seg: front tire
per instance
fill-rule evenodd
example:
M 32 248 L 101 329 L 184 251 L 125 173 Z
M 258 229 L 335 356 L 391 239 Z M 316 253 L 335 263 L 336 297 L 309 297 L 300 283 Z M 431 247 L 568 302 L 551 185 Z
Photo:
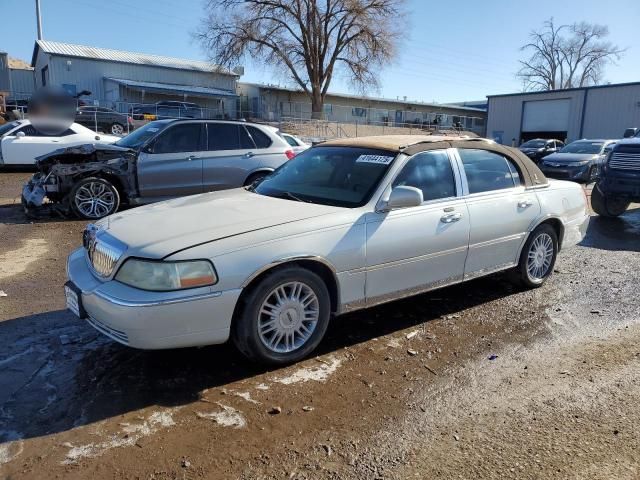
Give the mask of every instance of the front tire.
M 245 187 L 253 185 L 258 183 L 270 173 L 268 172 L 258 172 L 249 176 L 245 181 L 243 185 Z
M 601 192 L 597 185 L 592 189 L 591 200 L 591 205 L 593 210 L 599 215 L 605 217 L 616 217 L 622 215 L 627 209 L 630 204 L 630 202 L 620 198 L 614 198 L 608 197 Z
M 273 365 L 283 365 L 299 361 L 311 353 L 318 345 L 324 336 L 329 322 L 331 305 L 329 292 L 323 280 L 313 272 L 299 267 L 286 267 L 268 274 L 246 293 L 242 300 L 241 307 L 233 326 L 232 335 L 235 346 L 250 360 Z
M 116 122 L 112 124 L 111 125 L 109 129 L 111 134 L 116 135 L 123 135 L 125 130 L 124 126 L 121 124 Z
M 89 177 L 81 180 L 74 185 L 70 193 L 70 203 L 72 211 L 79 217 L 86 220 L 96 220 L 105 217 L 114 213 L 118 210 L 120 203 L 120 198 L 118 190 L 112 183 L 105 179 L 97 177 Z
M 558 250 L 558 239 L 555 231 L 549 224 L 542 224 L 535 229 L 529 236 L 521 252 L 519 263 L 514 272 L 515 280 L 526 287 L 531 288 L 537 288 L 541 286 L 546 282 L 553 272 Z

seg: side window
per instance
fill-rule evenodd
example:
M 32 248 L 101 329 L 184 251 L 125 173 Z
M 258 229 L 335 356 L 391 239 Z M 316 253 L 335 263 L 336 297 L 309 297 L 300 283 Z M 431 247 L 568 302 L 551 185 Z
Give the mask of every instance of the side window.
M 285 134 L 284 138 L 287 143 L 291 146 L 294 147 L 299 146 L 295 139 L 293 137 L 286 135 Z
M 158 154 L 201 151 L 201 125 L 196 123 L 177 125 L 169 128 L 159 136 L 155 143 L 153 153 Z
M 252 149 L 256 148 L 251 137 L 248 132 L 244 126 L 239 126 L 240 142 L 240 148 L 243 149 Z
M 394 181 L 392 186 L 409 186 L 418 188 L 422 190 L 424 199 L 426 201 L 452 197 L 456 196 L 455 181 L 451 163 L 447 154 L 445 151 L 428 151 L 416 155 L 408 161 Z
M 459 149 L 459 154 L 463 163 L 467 179 L 470 194 L 513 188 L 516 185 L 520 185 L 521 182 L 519 173 L 516 167 L 508 159 L 501 155 L 496 153 L 484 150 L 464 149 Z
M 25 136 L 30 137 L 37 137 L 46 136 L 41 133 L 35 129 L 36 128 L 31 125 L 26 125 L 20 129 L 16 132 L 15 133 L 21 132 L 25 134 Z
M 272 141 L 270 137 L 266 134 L 257 128 L 249 125 L 246 126 L 246 127 L 254 142 L 257 148 L 268 148 L 272 145 Z
M 239 130 L 238 125 L 226 123 L 207 123 L 208 139 L 208 151 L 232 150 L 236 150 L 240 148 Z

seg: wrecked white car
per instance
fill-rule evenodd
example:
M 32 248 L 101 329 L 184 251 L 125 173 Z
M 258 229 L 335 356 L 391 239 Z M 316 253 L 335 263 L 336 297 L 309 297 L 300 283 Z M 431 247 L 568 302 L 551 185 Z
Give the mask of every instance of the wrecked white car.
M 53 211 L 66 216 L 73 214 L 84 219 L 98 219 L 116 212 L 123 203 L 134 206 L 189 195 L 250 185 L 273 171 L 296 154 L 275 127 L 234 121 L 186 120 L 173 119 L 151 122 L 111 145 L 90 144 L 60 149 L 38 158 L 36 164 L 38 171 L 23 188 L 22 200 L 27 215 L 32 216 Z

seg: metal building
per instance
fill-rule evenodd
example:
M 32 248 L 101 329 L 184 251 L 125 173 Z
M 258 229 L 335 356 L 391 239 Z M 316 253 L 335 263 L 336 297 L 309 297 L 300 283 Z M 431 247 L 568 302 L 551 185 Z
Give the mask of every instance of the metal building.
M 16 59 L 9 57 L 7 53 L 0 52 L 0 92 L 5 92 L 4 94 L 9 98 L 16 99 L 29 98 L 34 91 L 35 87 L 33 69 L 26 63 Z
M 640 127 L 640 82 L 635 82 L 570 89 L 488 96 L 487 136 L 502 144 L 517 145 L 524 141 L 534 138 L 556 138 L 562 140 L 572 141 L 583 138 L 620 138 L 627 127 Z
M 36 86 L 52 85 L 59 86 L 73 94 L 86 90 L 92 93 L 85 98 L 94 103 L 126 112 L 131 103 L 153 103 L 163 100 L 179 100 L 193 102 L 202 107 L 218 111 L 223 115 L 235 116 L 237 99 L 236 86 L 239 75 L 206 62 L 63 43 L 38 40 L 35 44 L 31 64 L 34 69 Z

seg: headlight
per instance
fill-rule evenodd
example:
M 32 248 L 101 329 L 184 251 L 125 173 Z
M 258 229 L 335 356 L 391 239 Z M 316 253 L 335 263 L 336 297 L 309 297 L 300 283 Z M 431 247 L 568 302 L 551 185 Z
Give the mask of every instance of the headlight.
M 575 165 L 579 166 L 583 166 L 589 164 L 590 162 L 590 160 L 582 160 L 584 161 L 579 161 L 574 164 Z
M 115 279 L 123 283 L 139 289 L 155 291 L 169 291 L 214 285 L 218 280 L 216 273 L 212 264 L 206 260 L 168 262 L 160 261 L 150 261 L 132 258 L 125 262 L 116 275 Z

